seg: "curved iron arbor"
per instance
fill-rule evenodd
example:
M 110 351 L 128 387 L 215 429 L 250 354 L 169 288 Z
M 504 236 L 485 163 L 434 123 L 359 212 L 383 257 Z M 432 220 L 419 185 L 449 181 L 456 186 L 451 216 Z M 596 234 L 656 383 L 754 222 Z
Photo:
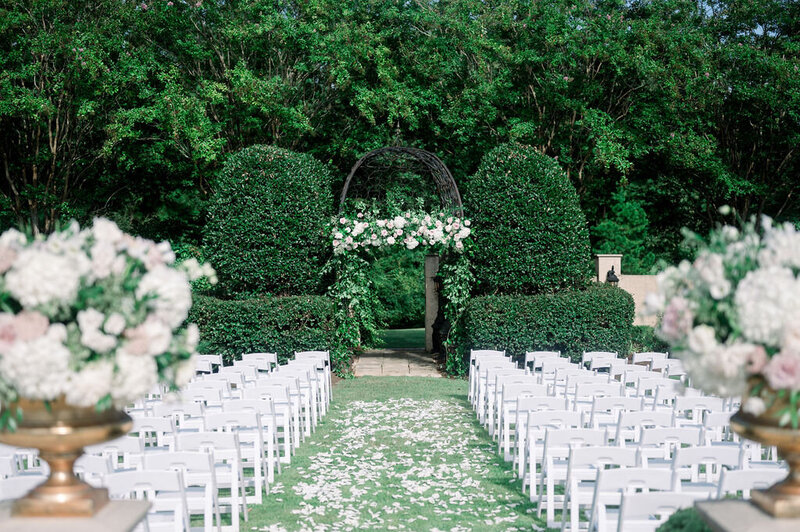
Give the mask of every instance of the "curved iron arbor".
M 355 175 L 358 174 L 369 182 L 396 171 L 398 168 L 417 171 L 421 174 L 427 173 L 431 176 L 436 186 L 443 207 L 458 217 L 463 217 L 463 207 L 459 191 L 451 173 L 444 163 L 434 154 L 424 150 L 410 147 L 384 147 L 370 152 L 361 157 L 352 168 L 346 179 L 340 198 L 339 214 L 342 214 L 347 196 Z

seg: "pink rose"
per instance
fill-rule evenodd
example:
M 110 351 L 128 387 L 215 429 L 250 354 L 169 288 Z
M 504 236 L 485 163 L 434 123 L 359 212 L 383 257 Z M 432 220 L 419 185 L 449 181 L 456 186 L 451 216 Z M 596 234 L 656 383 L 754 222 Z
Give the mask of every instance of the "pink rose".
M 769 360 L 762 372 L 767 381 L 774 390 L 789 389 L 793 390 L 800 389 L 800 353 L 793 351 L 781 351 Z
M 40 313 L 35 311 L 22 311 L 14 317 L 13 325 L 16 331 L 16 339 L 22 341 L 30 341 L 45 335 L 50 324 L 48 318 Z
M 4 246 L 0 246 L 0 274 L 4 273 L 11 268 L 17 257 L 17 251 L 11 248 Z
M 769 360 L 765 349 L 761 346 L 756 346 L 746 355 L 746 368 L 749 374 L 757 374 L 762 372 Z
M 693 315 L 689 307 L 688 301 L 682 297 L 675 297 L 669 301 L 664 313 L 659 331 L 662 338 L 669 342 L 676 342 L 686 336 L 692 327 L 693 321 Z
M 14 326 L 14 315 L 9 313 L 0 313 L 0 353 L 6 352 L 17 339 L 16 329 Z

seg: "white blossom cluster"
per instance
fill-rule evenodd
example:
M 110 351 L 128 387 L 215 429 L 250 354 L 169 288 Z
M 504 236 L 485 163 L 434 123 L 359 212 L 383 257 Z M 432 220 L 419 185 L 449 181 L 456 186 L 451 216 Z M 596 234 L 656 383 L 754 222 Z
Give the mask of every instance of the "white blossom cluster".
M 143 396 L 159 381 L 178 387 L 184 386 L 193 375 L 199 334 L 196 325 L 184 326 L 192 303 L 190 281 L 203 277 L 216 281 L 213 269 L 192 259 L 176 266 L 176 259 L 169 242 L 158 243 L 123 233 L 114 222 L 98 217 L 91 227 L 82 230 L 75 221 L 65 229 L 44 237 L 30 238 L 13 228 L 0 235 L 0 357 L 1 402 L 7 403 L 19 397 L 35 400 L 51 400 L 63 396 L 68 403 L 79 407 L 125 405 Z
M 684 261 L 658 275 L 659 292 L 646 298 L 646 313 L 660 315 L 657 334 L 669 344 L 682 359 L 695 385 L 710 393 L 726 396 L 740 395 L 746 390 L 748 376 L 761 375 L 773 390 L 800 391 L 800 232 L 791 224 L 775 224 L 765 216 L 758 231 L 752 221 L 741 230 L 731 226 L 725 226 L 713 232 L 697 253 L 694 262 Z M 745 402 L 745 409 L 756 415 L 763 413 L 766 404 L 758 396 Z
M 441 247 L 459 252 L 464 249 L 464 240 L 471 235 L 470 220 L 451 216 L 444 214 L 413 213 L 408 211 L 391 218 L 372 218 L 361 211 L 353 218 L 341 217 L 332 223 L 332 245 L 336 254 L 363 248 L 403 245 L 411 251 L 420 245 Z

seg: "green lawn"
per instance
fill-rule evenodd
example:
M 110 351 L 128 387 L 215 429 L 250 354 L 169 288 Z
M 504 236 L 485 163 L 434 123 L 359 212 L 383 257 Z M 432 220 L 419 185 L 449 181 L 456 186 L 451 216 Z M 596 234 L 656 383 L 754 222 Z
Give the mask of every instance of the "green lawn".
M 425 348 L 425 328 L 415 328 L 413 329 L 389 329 L 381 331 L 381 337 L 385 345 L 382 347 L 389 348 Z
M 290 465 L 278 477 L 263 505 L 252 507 L 249 523 L 243 525 L 243 530 L 340 530 L 357 529 L 380 530 L 539 530 L 544 523 L 536 518 L 534 509 L 507 465 L 496 454 L 494 445 L 477 422 L 466 399 L 467 384 L 464 380 L 394 377 L 365 377 L 340 382 L 334 389 L 334 401 L 330 412 L 313 436 L 304 443 Z

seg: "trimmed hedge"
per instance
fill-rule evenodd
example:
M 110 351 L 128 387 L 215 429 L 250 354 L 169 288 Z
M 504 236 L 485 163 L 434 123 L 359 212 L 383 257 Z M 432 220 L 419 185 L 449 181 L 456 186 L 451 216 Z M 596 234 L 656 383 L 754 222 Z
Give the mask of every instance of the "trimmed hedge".
M 333 212 L 332 175 L 330 168 L 310 156 L 270 146 L 257 145 L 244 149 L 229 158 L 215 184 L 215 193 L 210 203 L 205 245 L 222 284 L 230 293 L 245 296 L 257 294 L 294 295 L 321 293 L 323 287 L 321 270 L 329 250 L 326 227 Z
M 335 335 L 336 327 L 334 319 L 335 304 L 332 299 L 322 296 L 265 297 L 245 300 L 224 300 L 206 296 L 195 296 L 189 320 L 198 324 L 202 335 L 198 352 L 222 354 L 227 365 L 244 353 L 253 352 L 277 352 L 280 360 L 285 361 L 297 350 L 331 350 L 334 359 Z
M 556 350 L 568 355 L 575 361 L 579 360 L 583 351 L 598 350 L 617 351 L 621 356 L 627 355 L 631 340 L 631 331 L 634 318 L 634 301 L 630 294 L 618 288 L 598 283 L 582 291 L 568 290 L 553 294 L 543 294 L 531 296 L 484 296 L 473 299 L 468 305 L 463 316 L 462 344 L 466 353 L 471 349 L 504 349 L 513 356 L 523 356 L 526 351 L 537 350 Z
M 631 352 L 669 352 L 669 347 L 667 343 L 655 336 L 654 328 L 650 326 L 634 326 L 632 329 L 632 337 Z
M 658 528 L 656 532 L 712 532 L 711 527 L 702 519 L 697 511 L 693 508 L 685 508 L 672 514 L 669 519 Z
M 586 219 L 580 207 L 578 194 L 556 160 L 530 147 L 517 144 L 504 144 L 484 156 L 476 173 L 467 180 L 464 194 L 465 208 L 475 227 L 474 240 L 477 251 L 473 259 L 478 293 L 518 293 L 531 294 L 555 292 L 563 289 L 584 287 L 591 276 L 591 251 Z

